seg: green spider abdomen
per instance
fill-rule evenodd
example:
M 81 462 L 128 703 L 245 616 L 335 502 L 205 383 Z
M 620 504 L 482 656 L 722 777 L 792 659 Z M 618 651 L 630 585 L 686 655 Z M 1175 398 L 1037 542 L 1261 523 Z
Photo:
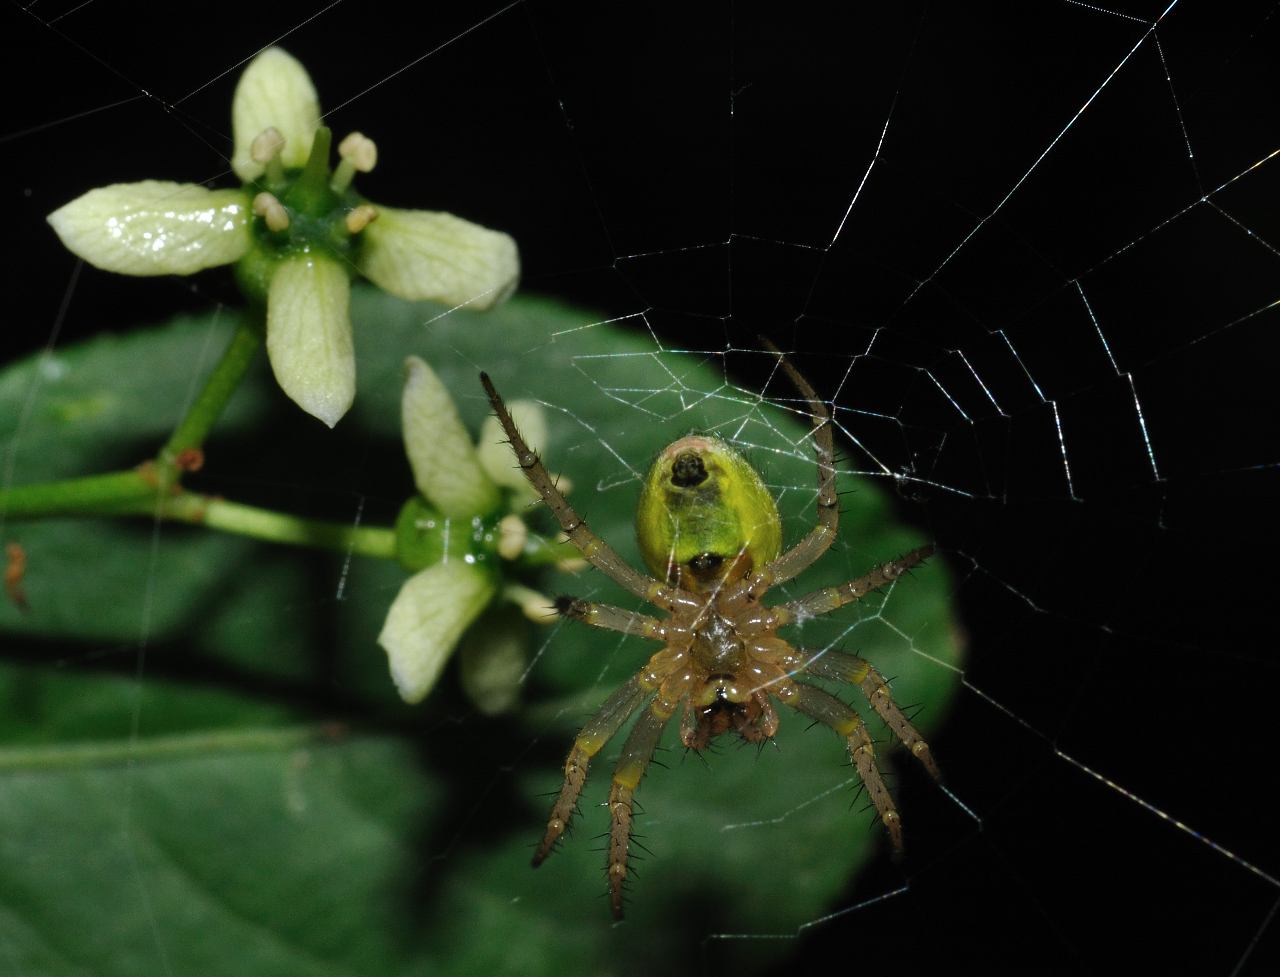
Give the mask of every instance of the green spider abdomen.
M 781 553 L 781 523 L 775 502 L 755 470 L 737 452 L 715 437 L 692 435 L 674 442 L 661 452 L 645 480 L 636 516 L 637 539 L 646 565 L 657 577 L 690 589 L 709 588 L 731 571 L 763 566 Z

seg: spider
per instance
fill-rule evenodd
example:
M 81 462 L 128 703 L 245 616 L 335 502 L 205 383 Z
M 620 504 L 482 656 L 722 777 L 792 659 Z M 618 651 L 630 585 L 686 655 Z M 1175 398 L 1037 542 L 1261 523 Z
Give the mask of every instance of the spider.
M 931 545 L 919 547 L 848 583 L 819 590 L 772 607 L 761 602 L 769 589 L 791 580 L 821 557 L 837 537 L 838 513 L 830 413 L 807 381 L 772 343 L 762 340 L 810 407 L 818 484 L 816 526 L 784 553 L 777 505 L 754 469 L 722 440 L 693 434 L 668 445 L 655 461 L 643 487 L 637 513 L 637 539 L 651 577 L 636 571 L 589 528 L 560 492 L 535 453 L 524 440 L 488 375 L 480 378 L 522 470 L 584 558 L 626 590 L 667 613 L 663 619 L 609 605 L 564 596 L 555 603 L 560 614 L 591 626 L 660 641 L 662 646 L 641 669 L 612 694 L 579 732 L 565 762 L 563 783 L 532 861 L 535 868 L 547 858 L 570 824 L 592 760 L 634 712 L 646 706 L 627 737 L 614 770 L 608 803 L 612 821 L 607 847 L 607 874 L 613 916 L 621 920 L 633 815 L 633 796 L 669 721 L 680 711 L 679 734 L 684 747 L 702 751 L 715 737 L 732 731 L 748 743 L 765 743 L 780 726 L 774 699 L 844 736 L 852 760 L 896 851 L 902 848 L 901 820 L 877 765 L 873 739 L 858 713 L 833 695 L 801 679 L 806 675 L 855 685 L 892 732 L 935 778 L 940 779 L 928 746 L 893 699 L 887 683 L 870 662 L 849 653 L 798 649 L 776 633 L 782 626 L 832 611 L 894 581 L 934 553 Z

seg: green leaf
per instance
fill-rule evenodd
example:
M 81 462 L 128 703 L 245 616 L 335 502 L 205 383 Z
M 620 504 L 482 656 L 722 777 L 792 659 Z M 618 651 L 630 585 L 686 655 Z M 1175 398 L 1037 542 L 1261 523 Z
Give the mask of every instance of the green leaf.
M 29 612 L 0 604 L 0 933 L 13 971 L 27 975 L 437 975 L 516 972 L 533 975 L 671 972 L 712 931 L 785 934 L 835 908 L 859 865 L 884 842 L 868 814 L 849 809 L 856 785 L 838 738 L 784 713 L 776 751 L 726 749 L 701 763 L 685 757 L 668 729 L 664 767 L 652 769 L 638 792 L 648 857 L 623 926 L 610 925 L 596 835 L 605 830 L 611 744 L 592 770 L 576 832 L 538 872 L 527 865 L 574 730 L 650 653 L 651 643 L 566 624 L 531 630 L 531 659 L 520 707 L 497 720 L 469 707 L 453 673 L 417 709 L 399 702 L 375 638 L 406 573 L 393 563 L 280 548 L 147 520 L 0 521 L 0 531 L 26 550 Z M 407 353 L 424 357 L 455 396 L 468 429 L 477 432 L 488 410 L 476 374 L 485 368 L 506 397 L 539 400 L 547 411 L 547 465 L 572 479 L 574 505 L 625 558 L 640 565 L 631 523 L 644 469 L 662 445 L 697 428 L 735 438 L 779 498 L 788 543 L 813 522 L 814 468 L 803 424 L 725 382 L 717 364 L 656 350 L 649 336 L 591 324 L 602 317 L 527 297 L 483 315 L 408 304 L 362 288 L 352 293 L 360 393 L 345 423 L 329 433 L 291 407 L 262 367 L 252 371 L 211 440 L 193 487 L 319 517 L 389 524 L 414 486 L 398 432 L 402 364 Z M 0 438 L 15 485 L 131 465 L 153 453 L 233 329 L 226 313 L 60 349 L 0 372 Z M 945 560 L 938 558 L 882 595 L 805 625 L 796 642 L 854 649 L 893 677 L 899 701 L 920 704 L 919 724 L 935 728 L 957 684 L 960 659 Z M 922 534 L 896 523 L 879 487 L 844 476 L 841 539 L 820 564 L 786 589 L 791 595 L 849 578 L 924 541 Z M 542 589 L 633 606 L 637 603 L 594 570 L 575 577 L 548 571 Z M 788 945 L 773 941 L 715 951 L 737 973 L 761 969 Z M 548 513 L 534 510 L 530 519 L 549 533 Z M 902 812 L 910 845 L 912 810 Z

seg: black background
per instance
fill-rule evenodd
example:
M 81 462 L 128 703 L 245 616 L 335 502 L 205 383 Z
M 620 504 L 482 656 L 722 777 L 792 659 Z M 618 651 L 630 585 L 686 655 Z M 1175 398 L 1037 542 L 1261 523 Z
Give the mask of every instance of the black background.
M 819 390 L 897 421 L 862 432 L 899 473 L 903 514 L 932 531 L 956 572 L 971 658 L 968 681 L 1016 715 L 966 691 L 937 744 L 952 786 L 984 818 L 982 832 L 910 770 L 900 779 L 912 850 L 903 867 L 882 860 L 847 893 L 846 906 L 910 883 L 909 893 L 805 931 L 786 972 L 830 958 L 842 971 L 893 972 L 1262 974 L 1278 943 L 1277 886 L 1094 779 L 1063 753 L 1197 829 L 1263 872 L 1280 873 L 1270 801 L 1276 653 L 1271 561 L 1278 462 L 1275 301 L 1280 295 L 1280 160 L 1249 168 L 1280 148 L 1280 18 L 1273 3 L 1178 3 L 1150 33 L 1163 4 L 978 3 L 821 5 L 528 3 L 442 3 L 418 20 L 394 5 L 246 4 L 10 4 L 3 10 L 5 119 L 0 131 L 6 235 L 4 342 L 14 354 L 236 300 L 228 275 L 139 281 L 80 271 L 43 224 L 43 215 L 93 185 L 151 177 L 229 183 L 229 101 L 240 60 L 295 27 L 282 43 L 311 69 L 336 134 L 357 126 L 380 142 L 382 162 L 360 185 L 373 199 L 451 211 L 513 233 L 522 245 L 525 289 L 569 298 L 608 317 L 639 312 L 668 346 L 719 351 L 758 348 L 759 331 L 791 350 Z M 723 944 L 708 940 L 671 970 L 719 971 Z M 749 388 L 764 381 L 760 357 L 728 356 L 734 377 Z M 835 237 L 889 119 L 879 157 L 839 237 Z M 784 871 L 763 882 L 761 899 L 786 899 Z M 1133 401 L 1136 388 L 1159 472 L 1152 470 Z M 1065 479 L 1059 425 L 1073 481 Z

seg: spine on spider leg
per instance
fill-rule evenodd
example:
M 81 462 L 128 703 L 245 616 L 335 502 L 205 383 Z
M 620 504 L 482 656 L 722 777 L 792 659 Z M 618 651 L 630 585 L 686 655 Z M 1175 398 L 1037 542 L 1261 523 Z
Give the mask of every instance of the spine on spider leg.
M 641 715 L 625 743 L 613 776 L 609 799 L 611 822 L 607 869 L 611 898 L 611 906 L 615 919 L 622 919 L 624 887 L 627 875 L 627 860 L 633 821 L 632 807 L 634 792 L 651 760 L 671 713 L 660 707 L 656 702 Z
M 557 489 L 538 456 L 520 434 L 508 409 L 487 374 L 481 373 L 480 378 L 495 414 L 510 442 L 519 465 L 532 487 L 547 504 L 570 542 L 587 561 L 636 596 L 666 606 L 671 600 L 671 591 L 661 583 L 635 571 L 610 547 L 590 530 L 585 522 Z
M 568 596 L 556 597 L 554 604 L 558 613 L 564 617 L 579 621 L 589 626 L 659 640 L 667 639 L 667 630 L 662 623 L 647 615 L 610 605 L 594 603 Z
M 804 620 L 827 613 L 861 599 L 867 595 L 897 580 L 904 574 L 918 566 L 934 554 L 935 548 L 932 543 L 911 551 L 881 565 L 859 578 L 840 585 L 815 591 L 773 609 L 781 624 Z
M 612 825 L 609 838 L 607 875 L 609 880 L 611 907 L 614 919 L 623 919 L 624 884 L 627 876 L 627 862 L 632 823 L 633 788 L 615 780 L 610 791 L 609 805 L 612 816 Z
M 895 562 L 901 565 L 898 571 L 899 575 L 922 563 L 933 556 L 936 551 L 936 546 L 933 542 L 912 550 L 900 557 Z
M 893 699 L 888 685 L 878 671 L 868 665 L 866 677 L 859 683 L 859 687 L 871 706 L 900 741 L 925 768 L 936 781 L 942 782 L 942 775 L 934 760 L 929 746 Z
M 894 849 L 897 853 L 903 850 L 901 819 L 893 803 L 892 797 L 878 768 L 873 742 L 864 724 L 860 722 L 848 737 L 847 743 L 851 757 L 871 800 L 888 832 Z
M 550 814 L 545 835 L 532 860 L 533 867 L 537 867 L 546 859 L 568 827 L 587 777 L 590 760 L 613 736 L 624 722 L 644 700 L 649 693 L 641 687 L 637 677 L 633 676 L 610 696 L 578 734 L 566 760 L 562 787 Z
M 834 442 L 830 412 L 811 386 L 774 344 L 765 337 L 759 336 L 765 348 L 778 357 L 780 366 L 808 404 L 811 414 L 813 445 L 816 457 L 818 478 L 817 523 L 804 538 L 765 566 L 757 575 L 757 594 L 795 577 L 823 555 L 834 542 L 839 524 L 839 505 L 835 487 Z
M 932 756 L 930 747 L 893 698 L 887 682 L 871 663 L 861 657 L 841 652 L 829 651 L 818 654 L 801 650 L 804 671 L 817 677 L 856 685 L 871 706 L 901 743 L 917 758 L 935 780 L 941 782 L 942 776 Z
M 935 544 L 928 544 L 912 550 L 875 568 L 863 577 L 837 588 L 832 589 L 848 600 L 856 600 L 895 581 L 904 574 L 922 564 L 935 553 Z
M 803 683 L 797 683 L 794 699 L 790 704 L 800 712 L 832 728 L 846 740 L 850 757 L 875 808 L 887 830 L 895 850 L 902 851 L 901 820 L 876 763 L 874 743 L 862 719 L 854 710 L 832 695 L 816 687 Z
M 822 523 L 830 522 L 833 529 L 836 521 L 835 516 L 825 510 L 835 510 L 838 504 L 834 489 L 835 473 L 835 451 L 830 412 L 812 386 L 775 344 L 766 337 L 760 336 L 761 340 L 768 350 L 778 356 L 780 365 L 793 385 L 807 402 L 811 412 L 811 420 L 819 471 L 819 518 Z
M 536 868 L 541 865 L 554 849 L 556 844 L 569 826 L 589 770 L 590 754 L 575 743 L 566 761 L 564 781 L 560 792 L 552 808 L 544 836 L 532 859 L 532 866 Z

